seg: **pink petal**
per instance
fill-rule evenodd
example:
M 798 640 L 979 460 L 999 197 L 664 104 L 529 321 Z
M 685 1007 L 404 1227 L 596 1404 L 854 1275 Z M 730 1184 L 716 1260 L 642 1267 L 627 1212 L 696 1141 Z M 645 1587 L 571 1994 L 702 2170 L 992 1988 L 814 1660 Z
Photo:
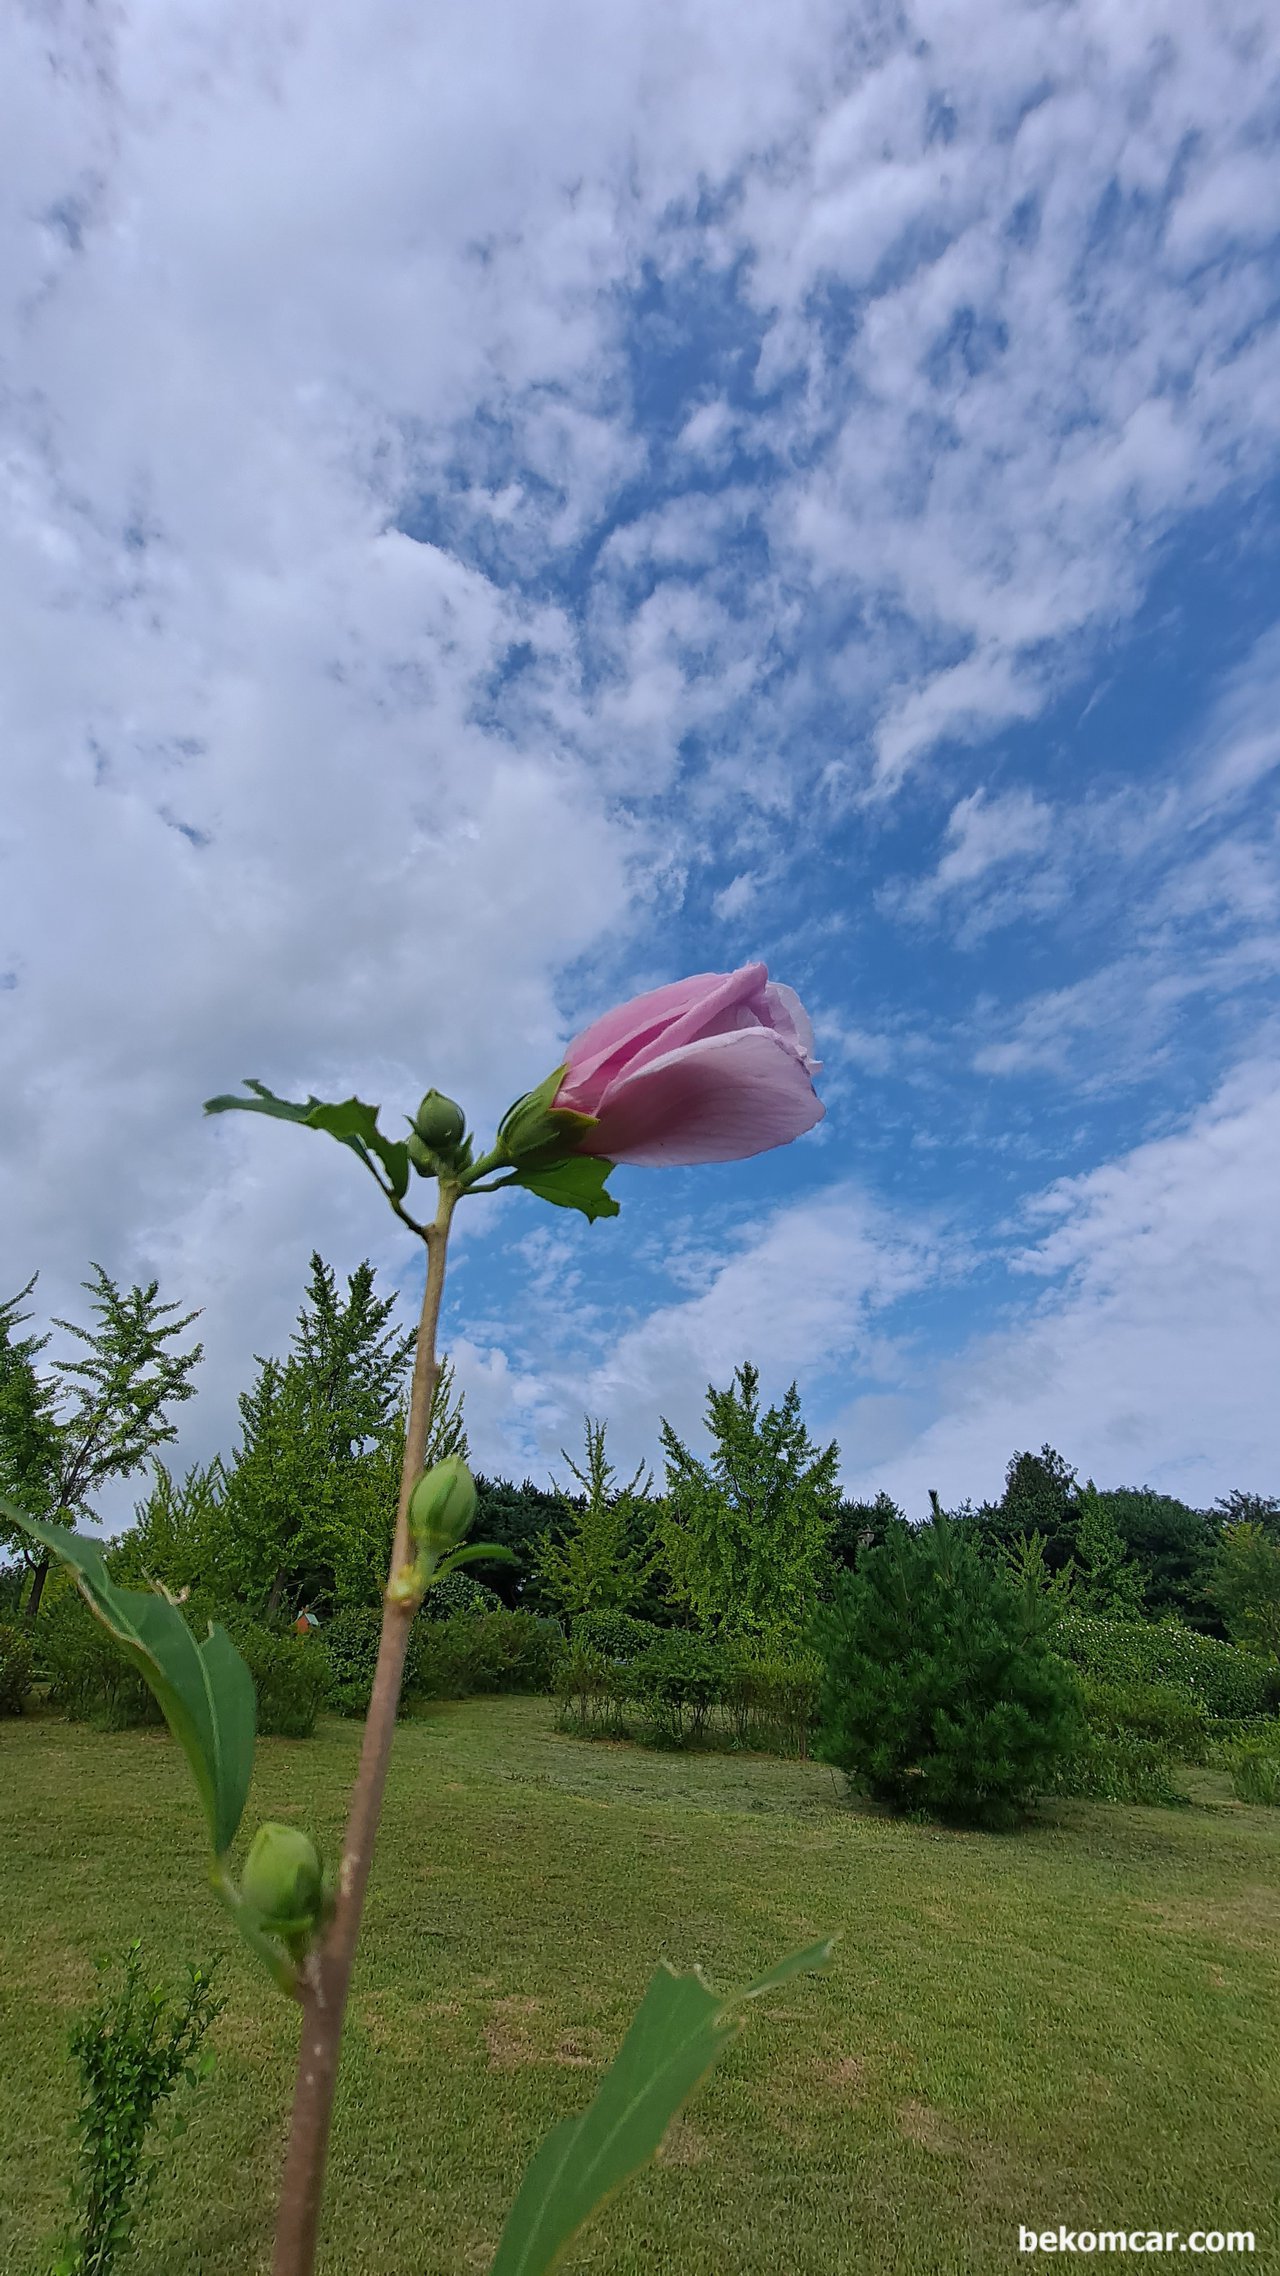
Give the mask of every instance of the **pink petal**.
M 769 982 L 764 991 L 764 1014 L 766 1022 L 786 1040 L 790 1042 L 810 1074 L 820 1071 L 822 1063 L 813 1056 L 815 1039 L 812 1024 L 797 993 L 785 983 Z
M 556 1104 L 585 1112 L 597 1112 L 611 1079 L 647 1059 L 656 1058 L 700 1036 L 752 1022 L 744 1008 L 750 1000 L 763 1018 L 767 967 L 756 962 L 730 974 L 698 974 L 640 996 L 606 1014 L 571 1042 L 566 1053 L 567 1075 L 557 1094 Z
M 820 1121 L 825 1112 L 795 1051 L 771 1030 L 757 1026 L 704 1038 L 665 1055 L 613 1083 L 596 1127 L 588 1133 L 581 1151 L 622 1163 L 677 1166 L 747 1158 L 791 1141 Z

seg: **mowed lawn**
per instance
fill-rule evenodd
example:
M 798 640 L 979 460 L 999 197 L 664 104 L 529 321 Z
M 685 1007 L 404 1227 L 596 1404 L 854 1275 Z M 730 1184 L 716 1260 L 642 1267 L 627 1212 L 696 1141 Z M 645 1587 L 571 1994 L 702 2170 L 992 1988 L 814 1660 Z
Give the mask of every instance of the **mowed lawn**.
M 896 1822 L 846 1803 L 829 1769 L 753 1756 L 670 1755 L 557 1735 L 544 1699 L 448 1705 L 400 1729 L 347 2034 L 322 2264 L 328 2276 L 451 2276 L 485 2267 L 527 2156 L 549 2125 L 584 2102 L 661 1956 L 728 1989 L 830 1929 L 843 1935 L 834 1968 L 754 2006 L 741 2039 L 677 2124 L 659 2163 L 600 2216 L 568 2263 L 607 2276 L 828 2276 L 831 2270 L 973 2271 L 1017 2266 L 1019 2226 L 1254 2229 L 1259 2267 L 1280 2265 L 1280 1812 L 1235 1806 L 1223 1781 L 1199 1775 L 1207 1806 L 1181 1811 L 1059 1804 L 1019 1835 L 988 1836 Z M 230 2005 L 215 2032 L 219 2065 L 165 2167 L 135 2264 L 139 2276 L 266 2270 L 296 2019 L 241 1950 L 204 1884 L 199 1819 L 184 1764 L 165 1734 L 100 1735 L 50 1718 L 0 1723 L 0 2267 L 6 2276 L 43 2276 L 42 2245 L 61 2220 L 75 2077 L 64 2053 L 67 2023 L 92 1990 L 91 1957 L 139 1935 L 158 1968 L 224 1949 Z M 329 1720 L 313 1742 L 261 1741 L 247 1831 L 263 1816 L 295 1817 L 334 1845 L 357 1754 L 359 1727 Z

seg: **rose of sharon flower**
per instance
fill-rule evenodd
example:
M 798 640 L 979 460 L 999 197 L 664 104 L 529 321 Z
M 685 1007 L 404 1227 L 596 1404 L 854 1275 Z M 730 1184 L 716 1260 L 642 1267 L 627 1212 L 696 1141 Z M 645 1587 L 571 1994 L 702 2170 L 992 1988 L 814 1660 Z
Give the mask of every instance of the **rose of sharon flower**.
M 597 1117 L 574 1150 L 624 1164 L 682 1166 L 745 1158 L 790 1142 L 821 1120 L 825 1112 L 810 1080 L 821 1064 L 812 1057 L 813 1028 L 794 990 L 769 979 L 765 964 L 751 963 L 730 974 L 702 974 L 659 988 L 607 1013 L 570 1043 L 565 1072 L 551 1107 Z

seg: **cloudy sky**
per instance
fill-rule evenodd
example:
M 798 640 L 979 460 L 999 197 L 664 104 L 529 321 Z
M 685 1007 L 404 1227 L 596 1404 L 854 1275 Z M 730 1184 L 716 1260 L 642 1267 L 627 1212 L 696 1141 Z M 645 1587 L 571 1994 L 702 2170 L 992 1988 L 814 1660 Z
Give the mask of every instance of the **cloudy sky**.
M 1050 1441 L 1099 1484 L 1150 1482 L 1204 1504 L 1235 1486 L 1280 1492 L 1280 535 L 1280 20 L 1264 0 L 788 0 L 111 0 L 20 0 L 0 18 L 0 707 L 1 1295 L 38 1273 L 38 1313 L 83 1316 L 90 1259 L 202 1311 L 201 1395 L 183 1411 L 182 1462 L 230 1447 L 252 1357 L 286 1342 L 313 1246 L 345 1273 L 367 1255 L 415 1311 L 420 1261 L 348 1154 L 322 1138 L 199 1108 L 241 1080 L 381 1101 L 390 1127 L 431 1083 L 460 1097 L 482 1134 L 590 1016 L 645 986 L 758 958 L 800 991 L 818 1026 L 827 1121 L 796 1146 L 738 1167 L 616 1173 L 622 1216 L 594 1226 L 520 1196 L 467 1204 L 446 1319 L 480 1464 L 544 1479 L 588 1411 L 608 1417 L 619 1461 L 655 1453 L 660 1414 L 696 1439 L 706 1385 L 753 1357 L 772 1393 L 797 1377 L 813 1429 L 839 1438 L 849 1491 L 989 1495 L 1015 1448 Z

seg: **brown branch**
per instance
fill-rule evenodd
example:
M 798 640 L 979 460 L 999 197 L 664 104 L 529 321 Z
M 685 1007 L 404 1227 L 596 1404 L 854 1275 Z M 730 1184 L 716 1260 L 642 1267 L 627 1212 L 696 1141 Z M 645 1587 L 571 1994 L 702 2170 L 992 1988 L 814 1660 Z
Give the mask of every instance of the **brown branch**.
M 389 1586 L 410 1561 L 408 1509 L 412 1488 L 423 1465 L 438 1371 L 436 1337 L 445 1272 L 447 1234 L 459 1189 L 442 1181 L 436 1219 L 425 1231 L 428 1260 L 424 1300 L 418 1333 L 396 1523 L 377 1665 L 355 1784 L 353 1788 L 333 1915 L 301 1971 L 302 2028 L 288 2143 L 277 2220 L 271 2276 L 313 2276 L 328 2143 L 344 2013 L 390 1757 L 409 1634 L 417 1604 L 396 1602 Z

